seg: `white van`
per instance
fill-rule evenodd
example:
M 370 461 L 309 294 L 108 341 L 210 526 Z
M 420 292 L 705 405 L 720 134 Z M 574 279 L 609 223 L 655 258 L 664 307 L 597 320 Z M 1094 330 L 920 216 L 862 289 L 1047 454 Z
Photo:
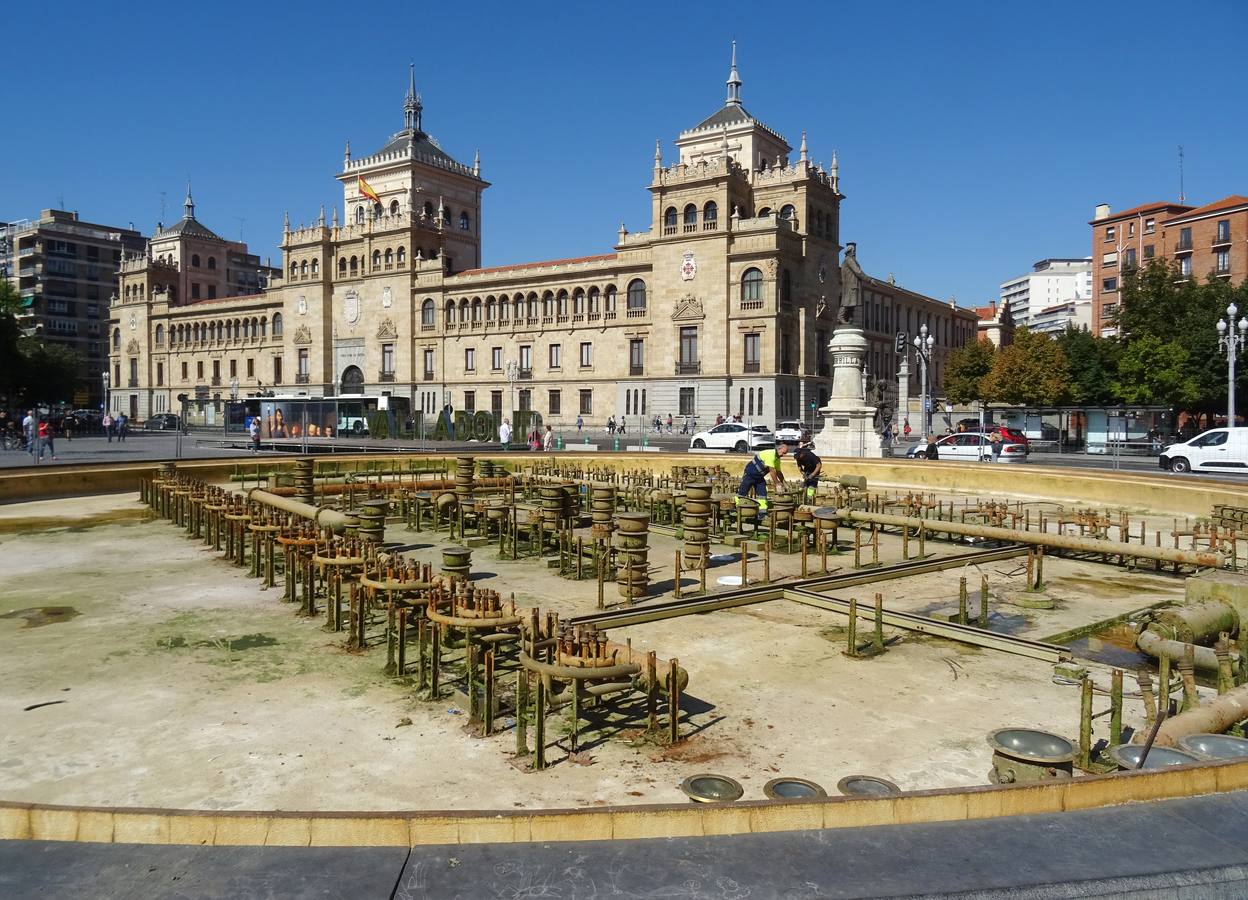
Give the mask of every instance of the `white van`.
M 1176 472 L 1201 471 L 1248 471 L 1248 427 L 1217 428 L 1206 431 L 1186 442 L 1167 446 L 1162 450 L 1159 460 L 1160 467 L 1164 470 Z

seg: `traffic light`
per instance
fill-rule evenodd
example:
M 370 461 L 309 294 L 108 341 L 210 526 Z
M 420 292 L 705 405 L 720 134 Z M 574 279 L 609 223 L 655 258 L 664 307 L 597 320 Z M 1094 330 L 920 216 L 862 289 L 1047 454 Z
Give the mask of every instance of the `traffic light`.
M 907 342 L 907 334 L 904 332 L 899 332 L 895 337 L 895 351 L 899 354 L 906 352 Z

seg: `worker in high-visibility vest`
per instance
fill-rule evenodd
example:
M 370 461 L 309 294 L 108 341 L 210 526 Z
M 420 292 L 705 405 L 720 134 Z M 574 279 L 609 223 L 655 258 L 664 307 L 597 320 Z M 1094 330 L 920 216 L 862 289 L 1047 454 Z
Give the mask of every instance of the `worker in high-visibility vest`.
M 767 492 L 766 481 L 769 477 L 777 486 L 783 486 L 785 481 L 780 465 L 782 458 L 788 454 L 788 445 L 783 443 L 774 448 L 757 451 L 746 467 L 737 493 L 736 502 L 739 507 L 741 499 L 753 495 L 757 502 L 760 517 L 767 514 Z

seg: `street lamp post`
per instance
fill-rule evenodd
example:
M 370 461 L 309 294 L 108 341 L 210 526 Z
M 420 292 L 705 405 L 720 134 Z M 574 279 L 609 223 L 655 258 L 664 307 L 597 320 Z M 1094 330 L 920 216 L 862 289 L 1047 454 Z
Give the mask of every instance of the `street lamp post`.
M 110 408 L 109 390 L 110 386 L 110 376 L 107 367 L 101 374 L 102 387 L 103 393 L 101 408 L 102 413 L 106 413 Z
M 1219 335 L 1219 349 L 1226 353 L 1228 361 L 1228 388 L 1227 427 L 1234 427 L 1235 423 L 1236 360 L 1239 351 L 1243 349 L 1248 331 L 1248 317 L 1241 317 L 1236 324 L 1235 317 L 1239 310 L 1233 302 L 1225 309 L 1229 320 L 1219 319 L 1216 325 Z
M 505 376 L 509 386 L 509 405 L 507 415 L 514 417 L 515 413 L 515 383 L 519 377 L 519 364 L 514 360 L 509 360 L 505 366 Z M 513 427 L 518 423 L 512 423 Z
M 919 330 L 919 335 L 914 338 L 913 345 L 916 350 L 916 355 L 921 365 L 921 407 L 924 437 L 931 435 L 931 406 L 928 394 L 928 379 L 931 356 L 935 341 L 934 337 L 928 334 L 928 329 L 925 323 Z

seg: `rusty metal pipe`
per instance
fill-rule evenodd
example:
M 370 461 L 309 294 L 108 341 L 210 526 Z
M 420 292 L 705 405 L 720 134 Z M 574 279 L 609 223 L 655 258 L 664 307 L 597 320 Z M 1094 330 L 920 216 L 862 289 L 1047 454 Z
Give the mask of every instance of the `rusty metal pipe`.
M 340 533 L 350 527 L 357 527 L 360 521 L 353 516 L 334 510 L 316 506 L 274 494 L 259 488 L 253 488 L 247 492 L 247 499 L 261 504 L 311 520 L 318 525 L 329 529 L 335 533 Z
M 1218 662 L 1214 649 L 1197 645 L 1190 645 L 1182 641 L 1163 638 L 1154 631 L 1146 629 L 1137 634 L 1136 645 L 1141 651 L 1156 658 L 1165 657 L 1175 662 L 1182 661 L 1188 645 L 1193 647 L 1196 668 L 1215 672 L 1218 668 Z
M 1216 698 L 1209 703 L 1181 713 L 1165 721 L 1158 731 L 1155 743 L 1164 746 L 1176 746 L 1179 738 L 1191 734 L 1210 733 L 1221 734 L 1235 723 L 1248 718 L 1248 685 L 1242 685 Z
M 945 520 L 915 518 L 843 508 L 836 511 L 836 517 L 842 521 L 874 523 L 887 526 L 918 528 L 922 526 L 932 531 L 1083 552 L 1147 559 L 1199 567 L 1220 568 L 1224 563 L 1223 554 L 1211 551 L 1183 550 L 1122 543 L 1061 534 L 1029 532 L 1022 530 Z

